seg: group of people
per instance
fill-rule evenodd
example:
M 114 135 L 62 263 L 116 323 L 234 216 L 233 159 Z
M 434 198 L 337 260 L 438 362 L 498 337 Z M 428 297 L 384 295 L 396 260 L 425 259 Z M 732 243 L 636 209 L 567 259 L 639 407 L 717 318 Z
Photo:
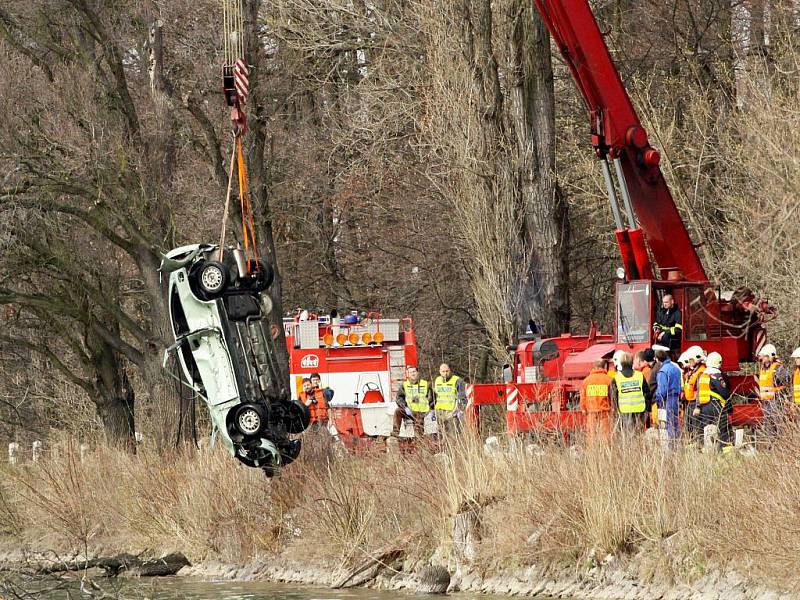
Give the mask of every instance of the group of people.
M 392 415 L 392 423 L 391 436 L 398 437 L 404 419 L 413 424 L 415 436 L 423 436 L 426 416 L 436 421 L 439 432 L 446 431 L 456 432 L 461 430 L 467 405 L 466 386 L 463 378 L 454 374 L 448 364 L 444 363 L 439 366 L 439 373 L 431 387 L 427 380 L 421 378 L 416 366 L 412 365 L 406 366 L 405 379 L 397 393 L 396 406 Z M 298 398 L 309 410 L 312 427 L 324 426 L 330 421 L 329 406 L 334 394 L 332 389 L 322 386 L 320 373 L 312 373 L 309 377 L 301 379 L 302 388 Z
M 465 379 L 454 374 L 447 362 L 439 366 L 439 374 L 431 387 L 427 380 L 421 378 L 416 366 L 410 365 L 406 367 L 406 377 L 398 392 L 391 433 L 392 437 L 398 437 L 404 420 L 413 423 L 415 438 L 425 434 L 425 418 L 431 418 L 436 421 L 438 433 L 455 433 L 462 429 L 467 402 Z
M 334 394 L 333 390 L 327 387 L 323 387 L 321 381 L 321 375 L 316 372 L 310 374 L 308 378 L 303 378 L 301 383 L 302 389 L 299 395 L 299 400 L 309 409 L 310 417 L 310 422 L 312 426 L 318 426 L 327 424 L 329 417 L 329 406 Z
M 633 430 L 663 425 L 672 443 L 685 435 L 690 442 L 698 442 L 707 424 L 717 426 L 719 444 L 724 451 L 732 446 L 733 440 L 730 422 L 732 411 L 732 387 L 727 377 L 721 370 L 723 358 L 718 352 L 706 353 L 699 345 L 691 346 L 674 362 L 670 346 L 655 344 L 650 348 L 632 354 L 618 349 L 609 360 L 604 358 L 596 361 L 591 372 L 584 380 L 580 392 L 580 407 L 587 415 L 587 433 L 591 441 L 610 439 L 613 416 L 617 414 L 620 427 Z M 759 350 L 758 395 L 764 415 L 764 431 L 775 434 L 778 423 L 787 415 L 787 405 L 800 411 L 800 346 L 792 353 L 793 367 L 783 365 L 773 344 L 766 344 Z

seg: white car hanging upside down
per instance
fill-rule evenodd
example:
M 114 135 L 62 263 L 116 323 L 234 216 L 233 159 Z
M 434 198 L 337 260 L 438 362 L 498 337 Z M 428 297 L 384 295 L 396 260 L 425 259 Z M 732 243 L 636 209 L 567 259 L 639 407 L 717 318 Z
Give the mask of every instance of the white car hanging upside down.
M 300 454 L 301 441 L 290 436 L 303 432 L 309 423 L 308 407 L 292 400 L 268 322 L 271 304 L 266 291 L 272 283 L 273 269 L 261 259 L 255 265 L 246 265 L 239 250 L 226 251 L 222 262 L 215 260 L 217 245 L 195 244 L 174 249 L 163 257 L 159 271 L 169 274 L 168 294 L 169 312 L 175 343 L 165 351 L 164 366 L 172 352 L 176 355 L 186 384 L 205 400 L 214 429 L 214 434 L 232 455 L 247 466 L 261 468 L 271 477 L 280 466 L 289 464 Z

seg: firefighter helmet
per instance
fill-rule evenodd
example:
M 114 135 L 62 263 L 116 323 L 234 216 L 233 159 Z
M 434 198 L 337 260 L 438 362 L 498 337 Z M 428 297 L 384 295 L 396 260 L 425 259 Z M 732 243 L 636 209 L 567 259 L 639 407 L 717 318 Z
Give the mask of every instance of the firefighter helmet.
M 722 357 L 720 353 L 716 352 L 710 352 L 706 358 L 706 363 L 708 367 L 713 368 L 720 369 L 722 362 Z
M 770 344 L 766 344 L 759 350 L 758 355 L 760 357 L 777 357 L 777 351 L 774 345 Z
M 695 345 L 687 349 L 685 353 L 684 353 L 688 359 L 704 360 L 706 357 L 705 351 L 699 346 Z

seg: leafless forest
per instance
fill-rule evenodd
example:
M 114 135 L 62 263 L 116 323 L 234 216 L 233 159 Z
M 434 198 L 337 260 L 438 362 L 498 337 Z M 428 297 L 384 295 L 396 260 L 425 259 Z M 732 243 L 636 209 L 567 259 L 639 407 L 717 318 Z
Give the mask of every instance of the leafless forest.
M 414 317 L 427 376 L 443 358 L 473 381 L 493 378 L 507 346 L 532 318 L 546 332 L 585 331 L 592 319 L 608 330 L 616 255 L 612 221 L 588 138 L 588 119 L 581 99 L 529 0 L 245 0 L 252 93 L 249 109 L 248 159 L 261 252 L 275 258 L 280 277 L 273 289 L 277 317 L 298 306 L 315 309 L 361 308 Z M 187 402 L 159 369 L 169 337 L 163 291 L 156 271 L 161 253 L 182 244 L 219 239 L 231 143 L 229 119 L 220 88 L 222 18 L 216 0 L 6 0 L 0 7 L 0 107 L 0 404 L 0 439 L 44 437 L 56 430 L 87 438 L 105 431 L 113 441 L 127 440 L 134 427 L 163 447 L 188 433 Z M 662 167 L 708 270 L 725 290 L 747 284 L 768 297 L 781 311 L 770 332 L 779 349 L 791 352 L 800 334 L 796 281 L 800 257 L 800 223 L 796 194 L 800 173 L 800 2 L 794 0 L 602 0 L 592 4 L 643 122 L 663 156 Z

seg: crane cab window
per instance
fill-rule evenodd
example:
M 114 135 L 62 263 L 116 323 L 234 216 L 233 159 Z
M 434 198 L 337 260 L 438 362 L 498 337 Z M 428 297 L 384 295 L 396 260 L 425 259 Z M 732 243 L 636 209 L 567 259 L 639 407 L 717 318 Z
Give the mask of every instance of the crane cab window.
M 684 325 L 684 332 L 686 339 L 699 341 L 720 339 L 721 333 L 721 323 L 719 317 L 719 306 L 717 300 L 720 296 L 719 289 L 697 287 L 687 287 L 685 292 Z
M 633 282 L 618 284 L 617 289 L 616 324 L 616 338 L 618 343 L 634 344 L 639 343 L 646 343 L 650 342 L 651 316 L 651 283 Z

